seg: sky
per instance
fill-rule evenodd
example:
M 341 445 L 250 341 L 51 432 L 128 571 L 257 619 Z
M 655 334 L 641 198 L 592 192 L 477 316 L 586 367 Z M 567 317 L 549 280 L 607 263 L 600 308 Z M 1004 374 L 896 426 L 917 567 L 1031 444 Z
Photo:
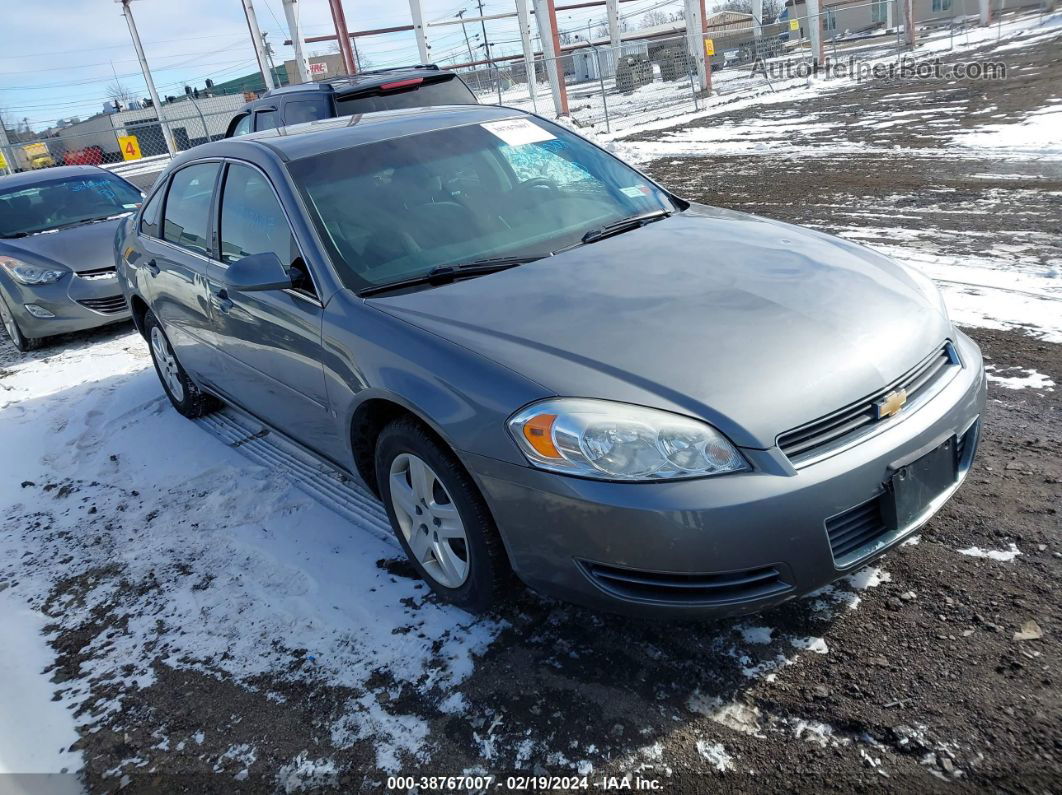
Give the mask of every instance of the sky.
M 117 80 L 139 98 L 148 95 L 119 3 L 114 0 L 52 0 L 35 2 L 0 0 L 0 111 L 10 128 L 26 120 L 34 131 L 53 126 L 59 118 L 92 116 L 103 108 L 109 84 Z M 201 86 L 208 77 L 219 83 L 258 69 L 240 0 L 137 0 L 131 5 L 159 95 L 180 94 L 186 84 Z M 408 0 L 343 0 L 348 28 L 353 31 L 410 24 Z M 375 68 L 412 63 L 419 61 L 412 31 L 358 39 L 359 54 Z M 281 0 L 253 0 L 258 22 L 274 47 L 276 64 L 293 57 L 291 48 L 282 45 L 288 36 Z M 432 60 L 441 64 L 467 62 L 468 52 L 460 25 L 429 30 Z M 327 0 L 300 0 L 302 31 L 306 37 L 334 32 Z M 486 22 L 487 32 L 496 56 L 520 52 L 516 18 Z M 425 21 L 452 18 L 464 8 L 468 17 L 478 15 L 476 0 L 422 0 Z M 634 0 L 620 4 L 622 15 L 636 28 L 648 10 L 681 11 L 683 0 Z M 605 11 L 603 7 L 557 13 L 560 30 L 581 31 L 604 22 Z M 514 0 L 483 0 L 484 15 L 516 10 Z M 474 50 L 480 43 L 481 29 L 478 23 L 466 26 Z M 328 52 L 327 43 L 308 45 L 309 54 Z

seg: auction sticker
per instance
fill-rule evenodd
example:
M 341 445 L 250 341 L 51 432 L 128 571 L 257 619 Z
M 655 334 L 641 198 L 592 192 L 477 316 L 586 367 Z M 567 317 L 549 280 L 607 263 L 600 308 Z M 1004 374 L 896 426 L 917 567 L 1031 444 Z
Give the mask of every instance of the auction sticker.
M 544 141 L 553 140 L 555 136 L 541 127 L 526 119 L 519 118 L 485 123 L 479 125 L 493 134 L 510 146 L 519 146 Z

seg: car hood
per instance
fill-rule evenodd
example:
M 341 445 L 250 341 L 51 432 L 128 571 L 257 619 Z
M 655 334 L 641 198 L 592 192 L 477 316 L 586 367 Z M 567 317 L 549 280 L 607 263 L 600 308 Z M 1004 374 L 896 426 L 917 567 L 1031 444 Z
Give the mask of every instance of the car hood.
M 64 266 L 76 272 L 90 271 L 114 266 L 114 237 L 117 226 L 126 219 L 124 217 L 14 239 L 0 239 L 0 253 L 38 263 L 43 259 L 49 263 Z
M 374 306 L 505 365 L 560 395 L 611 399 L 704 417 L 745 447 L 770 447 L 777 435 L 873 393 L 920 362 L 949 336 L 952 325 L 903 267 L 863 247 L 810 230 L 738 213 L 695 205 L 687 211 L 624 234 L 502 272 L 413 293 L 369 299 Z

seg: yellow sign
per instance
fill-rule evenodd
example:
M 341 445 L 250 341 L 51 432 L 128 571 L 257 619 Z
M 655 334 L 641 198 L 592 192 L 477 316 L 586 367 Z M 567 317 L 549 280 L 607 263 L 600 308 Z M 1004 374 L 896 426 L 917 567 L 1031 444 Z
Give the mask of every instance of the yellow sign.
M 8 165 L 5 157 L 3 152 L 0 150 L 0 169 L 7 169 Z
M 124 160 L 132 160 L 141 159 L 142 156 L 137 137 L 133 134 L 128 136 L 120 136 L 117 138 Z
M 705 38 L 704 43 L 706 56 L 711 57 L 715 55 L 714 46 L 714 41 L 710 38 Z
M 789 31 L 798 31 L 800 26 L 799 24 L 799 20 L 795 19 L 789 20 Z

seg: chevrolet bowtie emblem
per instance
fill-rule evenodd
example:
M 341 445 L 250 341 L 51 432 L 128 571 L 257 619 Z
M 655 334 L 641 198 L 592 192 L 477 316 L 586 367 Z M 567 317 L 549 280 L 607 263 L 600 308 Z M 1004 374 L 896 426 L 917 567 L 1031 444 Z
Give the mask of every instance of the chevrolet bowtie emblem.
M 904 406 L 907 400 L 907 394 L 905 389 L 899 389 L 888 394 L 880 401 L 875 404 L 877 412 L 877 419 L 883 419 L 897 414 Z

